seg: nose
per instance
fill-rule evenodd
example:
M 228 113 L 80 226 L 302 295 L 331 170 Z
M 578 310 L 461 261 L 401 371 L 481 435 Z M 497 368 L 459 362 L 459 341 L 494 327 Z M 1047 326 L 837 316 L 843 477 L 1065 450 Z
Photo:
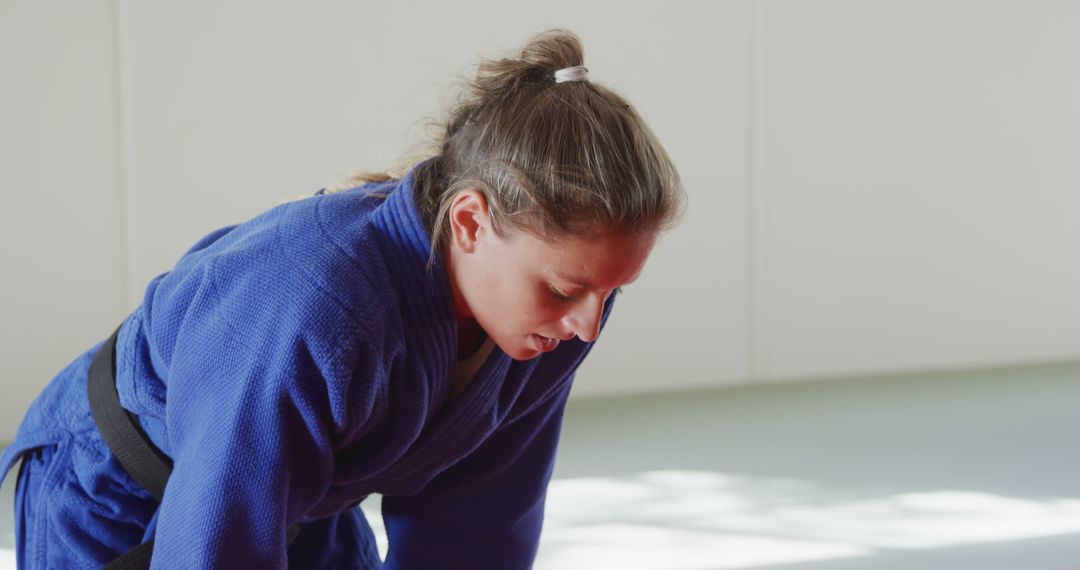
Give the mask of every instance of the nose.
M 574 334 L 584 342 L 594 342 L 598 336 L 604 306 L 603 301 L 593 298 L 574 307 L 563 319 L 563 326 L 571 332 L 571 339 Z

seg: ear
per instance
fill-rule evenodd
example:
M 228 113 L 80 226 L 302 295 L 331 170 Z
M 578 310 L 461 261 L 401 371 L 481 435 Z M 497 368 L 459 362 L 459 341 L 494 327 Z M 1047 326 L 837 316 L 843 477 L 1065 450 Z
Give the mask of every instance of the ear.
M 491 230 L 488 206 L 482 193 L 474 189 L 468 189 L 460 192 L 453 198 L 448 213 L 452 236 L 452 245 L 465 253 L 472 253 L 475 249 L 479 240 L 484 238 Z

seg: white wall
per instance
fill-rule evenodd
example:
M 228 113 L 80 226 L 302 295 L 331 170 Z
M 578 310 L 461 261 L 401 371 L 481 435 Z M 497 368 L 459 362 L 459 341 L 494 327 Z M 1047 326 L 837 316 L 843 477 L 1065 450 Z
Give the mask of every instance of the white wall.
M 125 220 L 119 176 L 118 99 L 116 80 L 115 11 L 107 2 L 65 2 L 61 11 L 48 2 L 0 1 L 0 326 L 0 441 L 10 440 L 28 404 L 50 378 L 77 355 L 108 335 L 125 309 Z
M 879 2 L 785 0 L 760 4 L 760 49 L 756 55 L 755 206 L 757 375 L 774 378 L 978 365 L 1078 357 L 1080 344 L 1080 106 L 1080 3 L 1057 1 L 930 0 Z
M 248 218 L 280 200 L 333 182 L 352 169 L 386 166 L 422 136 L 421 119 L 439 114 L 457 75 L 471 72 L 478 56 L 497 56 L 547 27 L 566 26 L 582 36 L 592 77 L 625 94 L 648 119 L 682 171 L 692 207 L 684 224 L 661 242 L 644 277 L 626 292 L 602 342 L 578 375 L 577 395 L 1080 357 L 1079 228 L 1070 222 L 1078 208 L 1077 126 L 1080 115 L 1078 8 L 1069 2 L 901 1 L 867 3 L 816 0 L 652 3 L 558 1 L 510 6 L 504 2 L 434 3 L 421 8 L 339 2 L 72 2 L 7 1 L 0 5 L 0 143 L 5 191 L 0 236 L 2 347 L 0 374 L 8 386 L 0 403 L 0 440 L 8 439 L 31 398 L 71 357 L 102 338 L 137 304 L 147 279 L 169 268 L 190 243 L 211 229 Z

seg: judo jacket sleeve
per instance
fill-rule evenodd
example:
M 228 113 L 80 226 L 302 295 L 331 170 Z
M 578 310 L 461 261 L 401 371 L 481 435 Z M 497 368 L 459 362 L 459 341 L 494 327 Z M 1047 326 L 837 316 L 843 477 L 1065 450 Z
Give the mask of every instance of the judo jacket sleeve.
M 572 382 L 567 381 L 554 395 L 531 411 L 496 431 L 471 454 L 439 475 L 417 495 L 405 497 L 383 497 L 382 509 L 389 545 L 384 570 L 413 570 L 436 568 L 451 570 L 482 568 L 509 570 L 530 568 L 536 554 L 543 519 L 547 485 L 550 479 L 565 406 Z
M 157 286 L 148 316 L 147 332 L 168 376 L 166 415 L 168 450 L 175 463 L 158 515 L 151 568 L 287 568 L 286 531 L 325 495 L 333 474 L 333 441 L 337 416 L 330 384 L 348 385 L 346 356 L 327 329 L 337 328 L 338 319 L 327 316 L 335 310 L 315 307 L 321 302 L 309 284 L 291 278 L 287 272 L 270 275 L 258 271 L 223 277 L 212 263 L 205 263 Z

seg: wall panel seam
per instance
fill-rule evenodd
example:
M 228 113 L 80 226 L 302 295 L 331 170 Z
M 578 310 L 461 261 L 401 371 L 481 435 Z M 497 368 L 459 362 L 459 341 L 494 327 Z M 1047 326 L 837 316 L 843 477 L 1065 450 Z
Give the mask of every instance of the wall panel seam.
M 114 0 L 114 34 L 115 57 L 114 66 L 116 97 L 116 116 L 117 147 L 116 152 L 118 189 L 121 197 L 122 213 L 121 235 L 122 245 L 121 255 L 123 271 L 123 316 L 138 305 L 135 260 L 134 217 L 135 213 L 132 178 L 131 134 L 130 127 L 131 122 L 128 59 L 127 54 L 128 44 L 126 32 L 128 23 L 126 2 L 122 0 Z
M 764 65 L 764 38 L 765 0 L 748 0 L 747 101 L 746 151 L 747 155 L 746 219 L 745 223 L 746 245 L 746 359 L 747 381 L 752 382 L 759 380 L 767 369 L 767 348 L 762 341 L 768 328 L 765 323 L 764 290 L 766 284 L 764 250 L 761 246 L 762 234 L 764 160 L 763 151 L 762 112 L 762 77 Z

